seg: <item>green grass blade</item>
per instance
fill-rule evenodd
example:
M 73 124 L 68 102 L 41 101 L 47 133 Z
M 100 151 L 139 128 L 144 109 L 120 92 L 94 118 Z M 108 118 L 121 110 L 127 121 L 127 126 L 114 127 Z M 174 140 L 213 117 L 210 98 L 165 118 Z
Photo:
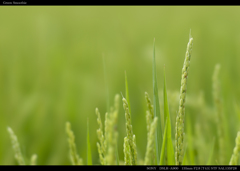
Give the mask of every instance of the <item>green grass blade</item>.
M 171 120 L 169 112 L 169 108 L 167 96 L 166 80 L 165 71 L 165 65 L 164 68 L 164 94 L 163 92 L 164 96 L 164 120 L 168 119 L 167 120 L 166 125 L 168 122 L 167 131 L 167 157 L 168 165 L 173 165 L 175 164 L 174 159 L 174 153 L 172 140 L 171 133 Z
M 161 153 L 159 165 L 164 165 L 164 164 L 165 154 L 164 156 L 165 152 L 165 146 L 167 139 L 167 133 L 168 121 L 166 118 L 166 122 L 164 132 L 163 143 L 162 144 Z
M 166 118 L 169 118 L 169 109 L 167 97 L 166 83 L 165 68 L 165 64 L 164 67 L 164 87 L 163 92 L 164 90 L 163 94 L 164 100 L 164 121 L 166 121 Z
M 211 161 L 212 161 L 214 149 L 215 143 L 215 138 L 214 136 L 211 149 L 207 163 L 207 165 L 211 165 Z
M 108 113 L 110 110 L 110 104 L 109 95 L 108 82 L 107 77 L 106 64 L 105 59 L 103 54 L 103 58 L 101 59 L 103 59 L 103 63 L 104 77 L 105 86 L 106 92 L 106 94 L 107 108 Z
M 162 145 L 162 136 L 161 123 L 160 110 L 158 94 L 157 78 L 156 74 L 156 70 L 155 53 L 155 39 L 154 37 L 153 48 L 153 95 L 154 93 L 153 99 L 154 113 L 154 117 L 158 117 L 159 118 L 158 120 L 157 129 L 155 135 L 156 135 L 155 138 L 156 154 L 155 153 L 156 159 L 155 161 L 158 162 L 160 161 L 160 151 L 159 149 Z M 158 164 L 157 162 L 156 164 Z
M 92 161 L 91 150 L 90 142 L 89 131 L 89 121 L 87 118 L 87 165 L 92 165 Z
M 126 99 L 128 103 L 129 111 L 131 114 L 131 109 L 130 105 L 129 94 L 128 87 L 127 74 L 125 70 L 125 89 Z

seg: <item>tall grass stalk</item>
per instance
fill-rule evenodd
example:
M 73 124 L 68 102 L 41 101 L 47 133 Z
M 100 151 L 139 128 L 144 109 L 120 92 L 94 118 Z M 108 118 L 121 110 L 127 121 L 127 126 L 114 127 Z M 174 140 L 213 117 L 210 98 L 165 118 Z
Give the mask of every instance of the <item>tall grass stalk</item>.
M 187 82 L 188 74 L 190 63 L 191 56 L 193 43 L 193 39 L 190 35 L 189 43 L 188 41 L 187 48 L 185 56 L 185 59 L 182 70 L 182 75 L 180 92 L 180 96 L 179 107 L 177 116 L 176 121 L 176 125 L 175 144 L 175 159 L 176 165 L 181 165 L 183 160 L 184 146 L 183 148 L 184 136 L 184 125 L 185 107 L 185 103 L 187 86 Z
M 162 135 L 161 124 L 160 109 L 158 93 L 157 77 L 156 70 L 155 53 L 155 39 L 154 37 L 153 48 L 153 68 L 152 72 L 153 78 L 153 107 L 154 117 L 159 117 L 157 127 L 155 134 L 155 152 L 156 160 L 155 158 L 156 163 L 154 164 L 159 164 L 160 158 L 160 149 L 162 145 Z

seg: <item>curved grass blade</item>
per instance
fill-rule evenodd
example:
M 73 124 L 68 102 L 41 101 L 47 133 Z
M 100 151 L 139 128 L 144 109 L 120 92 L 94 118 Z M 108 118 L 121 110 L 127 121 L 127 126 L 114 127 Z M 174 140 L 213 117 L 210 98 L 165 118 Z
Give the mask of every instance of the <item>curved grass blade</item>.
M 153 95 L 154 93 L 153 99 L 154 113 L 154 117 L 158 117 L 159 118 L 158 120 L 157 129 L 155 133 L 155 140 L 156 152 L 155 157 L 156 155 L 156 160 L 154 161 L 159 162 L 160 160 L 160 152 L 159 148 L 161 148 L 162 144 L 162 136 L 161 123 L 160 110 L 158 94 L 157 78 L 156 74 L 156 70 L 155 53 L 155 39 L 154 37 L 153 48 L 153 80 Z M 154 163 L 157 164 L 159 163 Z
M 91 150 L 90 142 L 89 131 L 89 121 L 87 118 L 87 165 L 92 165 L 92 161 Z
M 174 165 L 175 161 L 174 163 L 174 153 L 172 140 L 171 133 L 171 120 L 169 112 L 169 107 L 167 97 L 166 79 L 165 72 L 165 65 L 164 68 L 164 94 L 163 92 L 164 96 L 164 119 L 166 122 L 165 124 L 169 125 L 167 127 L 167 159 L 168 165 Z

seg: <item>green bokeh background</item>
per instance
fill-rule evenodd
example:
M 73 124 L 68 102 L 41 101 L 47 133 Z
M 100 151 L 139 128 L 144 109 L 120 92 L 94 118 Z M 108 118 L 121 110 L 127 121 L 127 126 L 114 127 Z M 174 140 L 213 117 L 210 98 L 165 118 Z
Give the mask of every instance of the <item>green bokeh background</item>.
M 125 93 L 124 72 L 127 71 L 132 116 L 133 130 L 136 135 L 139 158 L 144 158 L 146 146 L 146 135 L 145 116 L 146 106 L 144 96 L 146 90 L 153 99 L 152 78 L 152 59 L 153 39 L 155 38 L 157 75 L 160 98 L 163 90 L 163 68 L 165 63 L 166 71 L 167 87 L 169 91 L 180 91 L 181 72 L 190 30 L 194 41 L 188 84 L 187 95 L 196 95 L 203 91 L 205 103 L 211 109 L 213 105 L 212 92 L 212 76 L 215 64 L 221 63 L 220 77 L 222 98 L 224 103 L 224 112 L 227 119 L 228 129 L 227 133 L 229 138 L 227 158 L 231 155 L 235 137 L 240 124 L 234 106 L 240 106 L 240 47 L 240 7 L 223 7 L 171 6 L 122 6 L 55 6 L 1 6 L 0 11 L 0 136 L 0 164 L 16 164 L 9 136 L 6 129 L 9 125 L 18 137 L 23 154 L 28 158 L 35 152 L 38 156 L 38 164 L 69 164 L 67 137 L 65 131 L 65 122 L 70 121 L 76 137 L 77 149 L 86 164 L 86 122 L 89 117 L 93 164 L 99 164 L 96 144 L 97 140 L 96 129 L 98 128 L 94 108 L 99 107 L 103 120 L 107 105 L 106 86 L 103 63 L 103 55 L 105 60 L 108 92 L 111 106 L 116 93 Z M 122 144 L 125 134 L 124 113 L 121 107 L 119 115 L 119 152 L 120 160 L 123 160 Z M 201 118 L 196 110 L 187 110 L 186 115 L 191 115 L 192 125 L 202 125 Z M 215 125 L 211 122 L 212 131 L 201 133 L 207 137 L 206 144 L 214 135 Z M 172 112 L 172 118 L 176 118 L 176 113 Z M 173 132 L 174 133 L 174 120 L 172 120 Z M 203 164 L 199 158 L 199 164 Z

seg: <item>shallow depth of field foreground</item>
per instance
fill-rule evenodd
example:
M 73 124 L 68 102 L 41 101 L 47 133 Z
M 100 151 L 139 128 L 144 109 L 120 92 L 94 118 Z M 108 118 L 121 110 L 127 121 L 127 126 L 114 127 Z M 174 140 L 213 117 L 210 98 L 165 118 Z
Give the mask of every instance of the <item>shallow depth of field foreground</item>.
M 26 164 L 39 165 L 145 165 L 240 165 L 240 140 L 240 31 L 240 7 L 205 7 L 129 6 L 121 6 L 31 7 L 0 7 L 0 78 L 0 165 Z

